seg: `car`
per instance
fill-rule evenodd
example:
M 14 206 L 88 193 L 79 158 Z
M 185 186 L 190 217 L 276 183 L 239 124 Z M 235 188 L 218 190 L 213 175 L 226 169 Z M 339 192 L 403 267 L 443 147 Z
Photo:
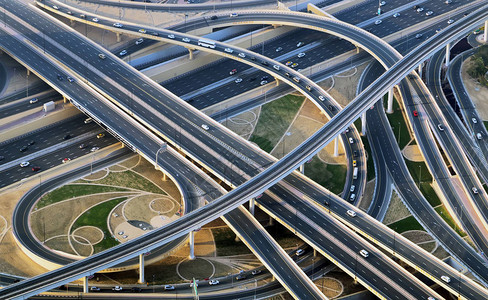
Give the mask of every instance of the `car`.
M 62 161 L 63 164 L 70 162 L 70 158 L 64 158 Z
M 58 73 L 57 78 L 59 81 L 63 81 L 63 76 L 59 74 Z
M 209 281 L 209 285 L 216 285 L 220 283 L 219 280 L 214 279 Z
M 261 64 L 265 66 L 268 66 L 268 62 L 263 60 L 262 62 L 261 60 Z
M 228 73 L 231 75 L 233 75 L 237 73 L 237 69 L 233 69 Z
M 264 85 L 268 83 L 268 81 L 266 80 L 262 80 L 260 83 L 260 85 Z
M 112 288 L 112 291 L 121 291 L 124 289 L 120 286 L 116 286 Z
M 255 61 L 257 59 L 253 56 L 250 57 L 252 61 Z
M 79 145 L 79 148 L 82 149 L 86 148 L 86 145 L 82 143 L 82 144 Z
M 251 77 L 249 80 L 249 82 L 251 82 L 256 80 L 256 77 Z
M 426 16 L 431 16 L 433 13 L 433 11 L 427 11 L 426 14 Z
M 235 83 L 238 83 L 242 82 L 242 78 L 237 78 L 236 80 L 235 78 Z
M 80 14 L 80 18 L 85 19 L 86 17 L 86 15 L 84 14 Z
M 127 54 L 128 53 L 127 50 L 123 49 L 125 50 L 123 50 L 118 54 L 121 56 L 123 56 Z
M 138 32 L 140 33 L 144 33 L 142 34 L 146 33 L 146 30 L 144 29 L 139 29 Z
M 266 80 L 270 77 L 267 75 L 265 75 L 261 77 L 261 80 Z
M 30 162 L 26 161 L 25 162 L 21 162 L 20 165 L 21 168 L 26 167 L 30 165 Z
M 172 290 L 173 290 L 176 288 L 172 285 L 164 285 L 163 288 L 165 291 Z
M 122 237 L 123 239 L 127 239 L 129 237 L 127 235 L 123 235 Z
M 122 24 L 117 22 L 118 23 L 114 23 L 113 26 L 114 27 L 118 28 L 122 28 L 124 26 Z
M 349 143 L 352 144 L 354 143 L 354 139 L 351 137 L 349 137 Z
M 233 49 L 229 48 L 225 48 L 224 51 L 228 53 L 233 53 Z
M 382 23 L 382 21 L 383 20 L 379 19 L 375 21 L 374 24 L 377 25 L 378 25 Z
M 358 152 L 357 151 L 353 151 L 353 156 L 356 157 L 358 156 Z
M 302 249 L 298 249 L 295 254 L 297 255 L 295 256 L 300 256 L 304 254 L 306 252 Z
M 345 129 L 345 133 L 348 133 L 350 131 L 349 127 Z
M 436 300 L 434 297 L 430 296 L 429 296 L 427 300 Z
M 285 76 L 290 77 L 291 77 L 290 73 L 286 72 L 285 75 Z
M 28 146 L 24 146 L 19 149 L 20 152 L 24 152 L 28 150 Z
M 259 195 L 254 198 L 256 199 L 260 199 L 263 195 L 264 194 L 259 194 Z
M 296 46 L 297 48 L 303 46 L 304 44 L 304 42 L 298 42 Z
M 452 2 L 452 0 L 446 0 L 445 3 L 446 4 L 451 4 Z
M 59 10 L 59 7 L 55 5 L 52 6 L 52 7 L 57 10 Z
M 190 39 L 188 38 L 183 38 L 182 41 L 185 42 L 190 42 Z
M 32 104 L 37 103 L 39 101 L 38 98 L 34 98 L 30 100 L 29 103 Z
M 293 62 L 292 61 L 288 61 L 284 64 L 287 66 L 289 66 L 293 64 Z
M 189 288 L 192 288 L 194 284 L 194 282 L 191 282 L 189 286 L 191 287 Z M 198 287 L 198 282 L 195 281 L 195 286 Z
M 92 122 L 94 120 L 92 118 L 88 118 L 84 120 L 84 123 L 87 124 Z
M 138 38 L 140 39 L 136 40 L 135 45 L 139 45 L 144 42 L 144 39 L 142 38 Z
M 382 1 L 378 4 L 380 4 L 380 6 L 382 6 L 386 5 L 386 1 Z
M 139 287 L 132 287 L 131 290 L 133 292 L 140 292 L 143 290 Z
M 437 126 L 439 130 L 440 131 L 444 131 L 444 129 L 442 125 L 443 124 L 438 124 Z
M 148 33 L 154 36 L 159 36 L 159 33 L 154 31 L 151 31 L 153 32 Z
M 393 17 L 396 18 L 400 16 L 400 13 L 396 12 L 398 13 L 393 14 Z
M 206 124 L 202 124 L 201 127 L 205 130 L 209 130 L 209 126 Z
M 413 115 L 416 117 L 418 117 L 418 113 L 415 109 L 413 112 Z
M 355 217 L 356 216 L 356 212 L 352 210 L 347 210 L 347 214 L 352 217 Z
M 441 279 L 447 283 L 451 282 L 450 281 L 450 277 L 446 276 L 447 275 L 443 275 L 442 274 Z
M 447 22 L 448 26 L 449 25 L 454 23 L 454 20 L 453 19 L 449 19 Z
M 478 194 L 478 189 L 476 187 L 472 187 L 472 190 L 473 194 Z
M 306 54 L 304 52 L 300 52 L 297 56 L 299 58 L 301 58 L 305 56 Z
M 93 152 L 94 152 L 100 149 L 99 147 L 92 147 L 90 151 Z
M 33 168 L 32 166 L 32 171 L 35 172 L 39 171 L 41 168 L 38 166 L 34 166 Z
M 280 70 L 280 66 L 278 65 L 273 65 L 273 68 L 279 71 Z
M 259 274 L 263 272 L 261 271 L 263 270 L 257 269 L 254 270 L 250 273 L 254 276 Z
M 349 201 L 351 201 L 351 202 L 355 200 L 356 194 L 355 195 L 354 193 L 350 195 Z
M 63 139 L 63 140 L 67 140 L 71 138 L 73 136 L 70 134 L 68 134 L 64 136 Z
M 476 118 L 473 118 L 471 119 L 474 124 L 477 124 L 478 122 Z
M 476 136 L 479 141 L 480 139 L 481 141 L 482 137 L 481 133 L 477 133 Z
M 106 57 L 104 54 L 100 53 L 99 55 L 98 53 L 98 57 L 101 59 L 105 59 Z
M 124 235 L 124 231 L 120 231 L 119 230 L 118 235 Z
M 293 63 L 291 66 L 291 68 L 295 68 L 298 67 L 299 64 L 297 63 Z
M 309 91 L 312 91 L 313 89 L 310 85 L 306 85 L 306 89 Z
M 218 16 L 214 15 L 210 17 L 211 20 L 215 20 L 218 19 Z
M 318 97 L 320 101 L 325 101 L 325 97 L 321 95 L 318 96 Z
M 237 278 L 235 278 L 237 281 L 246 279 L 246 275 L 244 274 L 239 274 L 239 275 L 235 277 Z
M 300 82 L 300 78 L 298 77 L 293 77 L 293 80 L 298 83 Z
M 355 188 L 355 185 L 351 185 L 350 190 L 350 192 L 354 192 Z
M 175 38 L 175 35 L 174 34 L 170 34 L 166 37 L 173 39 Z
M 362 256 L 366 258 L 370 255 L 369 254 L 366 250 L 363 249 L 358 252 L 362 255 L 360 256 Z
M 234 13 L 236 12 L 232 13 L 228 16 L 231 17 L 237 17 L 238 15 L 238 13 Z
M 439 33 L 442 29 L 441 28 L 437 28 L 436 31 L 436 33 Z
M 355 160 L 352 161 L 353 167 L 356 167 L 357 165 L 357 161 Z
M 416 11 L 419 13 L 425 10 L 424 9 L 423 7 L 422 7 L 418 7 Z
M 423 34 L 419 33 L 415 35 L 415 38 L 418 39 L 422 37 L 422 35 Z
M 335 111 L 335 107 L 333 105 L 329 104 L 328 107 L 329 110 L 331 111 Z
M 90 291 L 100 291 L 100 288 L 95 286 L 91 286 L 93 287 L 90 287 Z
M 245 53 L 239 53 L 238 56 L 242 58 L 245 58 L 246 57 Z
M 99 139 L 104 137 L 106 135 L 104 133 L 100 133 L 98 134 L 97 135 L 98 140 Z
M 99 21 L 99 19 L 95 17 L 95 18 L 92 19 L 92 21 L 98 23 Z
M 279 52 L 283 50 L 283 48 L 282 47 L 278 47 L 274 50 L 277 52 Z
M 67 76 L 67 80 L 70 82 L 74 82 L 75 80 L 73 77 L 69 76 Z

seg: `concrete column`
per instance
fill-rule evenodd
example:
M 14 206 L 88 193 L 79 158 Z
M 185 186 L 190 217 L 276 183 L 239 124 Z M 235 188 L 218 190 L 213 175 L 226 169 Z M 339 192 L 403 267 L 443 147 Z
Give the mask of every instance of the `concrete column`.
M 86 277 L 83 277 L 83 293 L 88 293 L 89 291 L 88 281 L 88 277 L 84 276 Z
M 255 198 L 251 198 L 249 201 L 249 210 L 252 215 L 254 215 L 255 207 Z
M 139 257 L 139 278 L 138 282 L 141 283 L 145 283 L 144 265 L 144 254 L 140 254 Z
M 317 250 L 314 248 L 313 256 L 316 257 L 317 255 Z
M 274 78 L 276 83 L 276 86 L 279 86 L 280 82 L 278 78 Z
M 30 70 L 29 69 L 25 69 L 27 70 L 27 76 L 31 75 L 30 74 Z
M 161 180 L 166 181 L 167 180 L 167 176 L 166 173 L 163 173 L 163 179 Z
M 418 71 L 420 78 L 422 78 L 423 64 L 424 63 L 420 63 L 418 67 Z
M 361 116 L 361 122 L 362 120 L 361 127 L 361 131 L 362 129 L 361 135 L 366 135 L 366 112 L 364 112 Z
M 484 39 L 485 43 L 488 42 L 488 20 L 486 20 L 484 24 Z
M 301 164 L 303 165 L 300 165 L 299 170 L 303 175 L 304 173 L 304 168 L 305 164 Z
M 121 33 L 116 33 L 116 41 L 119 42 L 121 41 Z
M 194 252 L 194 232 L 192 231 L 189 233 L 190 237 L 190 252 L 189 259 L 191 260 L 195 259 Z
M 356 52 L 357 54 L 361 51 L 360 50 L 359 46 L 356 46 Z
M 339 137 L 336 137 L 334 141 L 334 157 L 336 157 L 340 154 L 338 153 L 339 147 Z
M 274 224 L 274 220 L 270 215 L 269 219 L 268 226 L 273 226 Z
M 67 103 L 68 101 L 66 97 L 64 95 L 63 97 L 63 103 Z
M 70 20 L 70 23 L 71 27 L 74 27 L 75 23 L 75 20 Z
M 189 59 L 192 60 L 193 60 L 194 56 L 193 54 L 193 50 L 188 48 L 187 48 L 189 52 Z
M 394 88 L 392 87 L 389 92 L 388 95 L 387 109 L 387 113 L 389 114 L 393 113 L 393 100 Z
M 449 42 L 446 46 L 446 55 L 445 60 L 446 60 L 445 64 L 447 67 L 450 63 L 450 44 Z

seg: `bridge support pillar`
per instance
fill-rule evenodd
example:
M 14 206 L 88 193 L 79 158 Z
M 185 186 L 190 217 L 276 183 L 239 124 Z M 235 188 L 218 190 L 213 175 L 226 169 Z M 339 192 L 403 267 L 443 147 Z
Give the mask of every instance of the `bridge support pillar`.
M 167 176 L 166 173 L 163 173 L 163 179 L 161 180 L 166 181 L 167 180 Z
M 249 201 L 249 209 L 250 213 L 254 216 L 255 206 L 255 198 L 251 198 Z
M 423 67 L 423 63 L 420 63 L 418 67 L 418 73 L 420 77 L 421 79 L 422 77 Z
M 145 283 L 144 265 L 144 253 L 139 255 L 139 277 L 138 282 L 141 283 Z
M 75 26 L 75 20 L 70 20 L 70 26 L 73 27 Z
M 194 56 L 193 51 L 193 49 L 191 49 L 187 48 L 187 49 L 189 52 L 189 59 L 192 60 L 193 60 Z
M 63 103 L 67 103 L 68 101 L 66 97 L 64 95 L 63 97 Z
M 337 157 L 339 154 L 338 149 L 339 151 L 339 137 L 336 137 L 334 140 L 334 157 Z
M 364 112 L 361 116 L 361 135 L 366 135 L 366 112 Z
M 83 278 L 83 293 L 88 293 L 89 291 L 88 281 L 88 277 L 86 276 L 84 277 Z
M 274 220 L 270 215 L 269 219 L 268 226 L 273 226 L 274 224 Z
M 360 51 L 360 47 L 358 46 L 356 46 L 356 52 L 358 55 Z
M 317 251 L 314 247 L 313 257 L 316 257 L 317 255 Z
M 303 175 L 304 173 L 304 168 L 305 164 L 301 164 L 303 165 L 300 165 L 299 170 Z
M 195 259 L 194 250 L 194 231 L 192 231 L 189 233 L 190 237 L 190 252 L 189 259 L 191 260 Z
M 387 113 L 389 114 L 393 113 L 393 86 L 388 93 L 387 109 Z
M 280 82 L 278 78 L 274 78 L 276 83 L 276 86 L 279 86 Z
M 30 70 L 29 69 L 25 69 L 27 70 L 27 76 L 31 75 L 30 74 Z
M 451 46 L 449 42 L 446 46 L 446 51 L 445 64 L 447 67 L 450 63 L 450 46 Z
M 484 24 L 484 42 L 487 43 L 488 41 L 488 20 L 486 20 Z
M 121 33 L 116 33 L 116 40 L 117 42 L 121 42 Z

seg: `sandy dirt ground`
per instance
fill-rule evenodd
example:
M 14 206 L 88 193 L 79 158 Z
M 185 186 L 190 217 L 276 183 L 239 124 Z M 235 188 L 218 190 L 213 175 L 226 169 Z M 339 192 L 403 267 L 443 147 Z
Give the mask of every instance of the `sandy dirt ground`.
M 391 200 L 387 211 L 384 218 L 383 223 L 388 225 L 389 224 L 393 223 L 399 220 L 407 217 L 411 215 L 407 208 L 400 199 L 396 192 L 397 191 L 393 191 Z
M 463 64 L 461 69 L 462 79 L 464 83 L 467 92 L 475 105 L 480 116 L 484 121 L 488 121 L 488 87 L 482 86 L 475 80 L 465 72 L 471 63 L 469 57 Z
M 253 132 L 257 122 L 259 118 L 261 107 L 258 107 L 248 111 L 240 114 L 235 117 L 229 118 L 222 122 L 223 125 L 245 139 L 249 139 Z
M 402 151 L 404 157 L 409 160 L 412 161 L 419 162 L 424 161 L 424 159 L 422 155 L 418 146 L 419 145 L 407 145 Z

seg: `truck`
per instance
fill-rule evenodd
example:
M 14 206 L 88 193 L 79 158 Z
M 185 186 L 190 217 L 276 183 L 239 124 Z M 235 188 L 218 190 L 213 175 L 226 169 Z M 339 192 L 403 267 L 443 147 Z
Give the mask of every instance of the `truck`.
M 353 179 L 357 179 L 358 171 L 358 167 L 354 167 L 353 172 Z

